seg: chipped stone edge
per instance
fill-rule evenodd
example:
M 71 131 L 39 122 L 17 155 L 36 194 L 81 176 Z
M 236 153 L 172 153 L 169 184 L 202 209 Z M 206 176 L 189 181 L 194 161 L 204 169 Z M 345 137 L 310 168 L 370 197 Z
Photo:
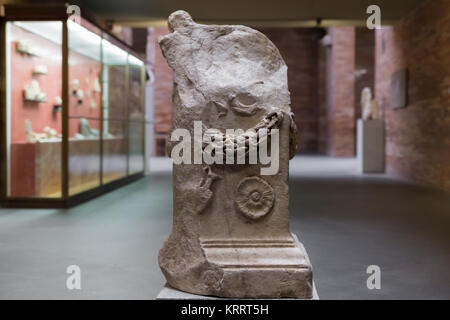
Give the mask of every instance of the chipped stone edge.
M 155 300 L 320 300 L 318 293 L 316 289 L 315 282 L 313 278 L 313 297 L 308 299 L 302 298 L 279 298 L 275 299 L 265 298 L 261 299 L 251 298 L 223 298 L 211 296 L 198 295 L 185 292 L 175 289 L 171 287 L 166 283 L 157 296 Z M 300 242 L 295 234 L 291 233 L 292 236 L 297 245 L 302 249 L 305 254 L 305 258 L 309 265 L 311 265 L 309 258 L 305 249 L 302 243 Z

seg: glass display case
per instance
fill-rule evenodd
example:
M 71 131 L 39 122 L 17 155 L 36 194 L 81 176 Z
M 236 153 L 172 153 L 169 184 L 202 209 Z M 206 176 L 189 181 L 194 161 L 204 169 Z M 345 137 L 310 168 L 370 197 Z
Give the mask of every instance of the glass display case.
M 144 102 L 145 66 L 143 60 L 126 45 L 102 29 L 96 24 L 82 17 L 70 20 L 65 6 L 50 7 L 45 10 L 30 10 L 29 6 L 5 5 L 1 22 L 2 44 L 2 124 L 2 198 L 2 204 L 8 206 L 69 206 L 141 177 L 144 171 L 144 127 L 145 123 Z

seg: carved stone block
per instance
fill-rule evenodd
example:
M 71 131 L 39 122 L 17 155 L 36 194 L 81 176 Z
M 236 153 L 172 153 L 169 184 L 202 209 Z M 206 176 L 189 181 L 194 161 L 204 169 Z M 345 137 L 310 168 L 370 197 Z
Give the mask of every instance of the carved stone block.
M 185 11 L 176 11 L 169 18 L 169 27 L 172 32 L 159 40 L 162 51 L 174 73 L 174 129 L 185 129 L 195 138 L 195 125 L 200 120 L 206 137 L 221 133 L 212 145 L 224 147 L 215 149 L 215 155 L 219 158 L 223 157 L 223 163 L 207 164 L 200 162 L 174 164 L 173 175 L 174 218 L 172 232 L 159 253 L 160 267 L 171 287 L 194 294 L 242 298 L 311 298 L 313 289 L 311 265 L 303 248 L 292 236 L 289 229 L 289 160 L 295 153 L 297 147 L 295 122 L 292 118 L 287 80 L 287 68 L 277 48 L 261 33 L 245 26 L 200 25 L 195 23 Z M 252 148 L 260 150 L 267 141 L 279 141 L 277 160 L 280 165 L 273 174 L 263 174 L 267 164 L 246 162 L 230 164 L 226 161 L 228 155 L 246 154 L 243 160 L 249 160 Z M 204 155 L 208 148 L 203 137 L 184 150 L 187 159 L 195 158 L 199 149 Z M 249 133 L 249 129 L 271 129 L 266 137 Z M 169 153 L 178 149 L 180 142 L 170 141 L 168 148 Z M 227 133 L 227 129 L 241 129 L 247 133 Z M 275 148 L 270 144 L 271 155 L 275 154 Z

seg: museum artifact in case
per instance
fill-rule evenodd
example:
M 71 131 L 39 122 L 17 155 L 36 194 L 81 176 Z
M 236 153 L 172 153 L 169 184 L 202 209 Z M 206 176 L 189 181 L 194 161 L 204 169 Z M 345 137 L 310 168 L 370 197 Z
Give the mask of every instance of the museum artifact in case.
M 112 188 L 141 177 L 144 171 L 144 100 L 145 66 L 143 60 L 126 45 L 102 29 L 91 19 L 69 19 L 66 6 L 53 6 L 49 7 L 22 5 L 4 5 L 4 15 L 1 20 L 2 48 L 2 124 L 2 204 L 8 206 L 67 206 L 92 197 Z

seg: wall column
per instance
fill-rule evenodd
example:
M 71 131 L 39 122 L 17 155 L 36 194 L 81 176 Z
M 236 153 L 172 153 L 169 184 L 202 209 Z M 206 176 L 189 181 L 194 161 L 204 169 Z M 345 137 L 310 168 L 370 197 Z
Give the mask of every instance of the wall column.
M 326 67 L 326 120 L 324 116 L 321 121 L 327 121 L 328 129 L 326 135 L 326 154 L 338 157 L 353 157 L 355 154 L 355 62 L 355 27 L 332 27 L 328 30 L 330 46 L 326 51 L 327 66 Z

